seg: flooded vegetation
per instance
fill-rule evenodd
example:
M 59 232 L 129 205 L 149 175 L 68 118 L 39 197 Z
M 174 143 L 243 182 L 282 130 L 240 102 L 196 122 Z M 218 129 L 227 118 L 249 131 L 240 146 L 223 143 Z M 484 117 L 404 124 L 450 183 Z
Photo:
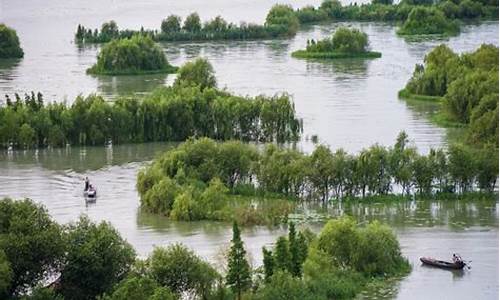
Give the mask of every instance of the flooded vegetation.
M 10 44 L 0 42 L 0 54 L 13 45 L 22 46 L 23 59 L 0 58 L 0 298 L 13 299 L 378 299 L 498 299 L 498 22 L 484 21 L 497 19 L 497 1 L 386 1 L 352 3 L 333 0 L 287 1 L 279 4 L 271 0 L 219 2 L 214 3 L 145 1 L 53 1 L 48 4 L 29 0 L 23 5 L 3 4 L 0 37 L 8 33 Z M 451 261 L 458 252 L 471 269 L 444 270 L 422 265 L 421 256 Z M 318 56 L 366 54 L 373 49 L 384 53 L 376 59 L 295 59 L 303 47 Z M 87 201 L 84 189 L 87 179 L 97 191 L 97 198 Z M 105 76 L 85 73 L 94 66 Z

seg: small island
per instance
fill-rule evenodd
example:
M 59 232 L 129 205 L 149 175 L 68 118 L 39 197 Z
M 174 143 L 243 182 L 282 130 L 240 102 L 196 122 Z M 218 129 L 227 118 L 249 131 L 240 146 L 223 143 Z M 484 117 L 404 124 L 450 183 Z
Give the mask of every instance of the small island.
M 450 36 L 458 34 L 460 30 L 460 27 L 457 21 L 447 18 L 442 11 L 431 7 L 414 7 L 411 11 L 406 20 L 397 32 L 397 34 L 410 36 L 419 35 L 439 35 Z
M 5 59 L 14 58 L 21 58 L 25 55 L 20 45 L 19 39 L 15 30 L 6 26 L 5 24 L 0 23 L 0 59 L 7 58 Z
M 292 53 L 292 56 L 298 58 L 332 59 L 353 58 L 377 58 L 381 57 L 381 53 L 367 50 L 368 42 L 368 38 L 367 34 L 357 29 L 350 29 L 345 27 L 341 27 L 333 34 L 332 38 L 328 38 L 316 42 L 315 39 L 308 41 L 306 50 L 299 50 Z
M 113 40 L 104 46 L 97 57 L 97 63 L 87 70 L 87 73 L 99 75 L 137 75 L 163 73 L 175 73 L 178 68 L 169 64 L 162 49 L 148 36 L 139 35 L 135 35 L 130 38 L 120 39 Z

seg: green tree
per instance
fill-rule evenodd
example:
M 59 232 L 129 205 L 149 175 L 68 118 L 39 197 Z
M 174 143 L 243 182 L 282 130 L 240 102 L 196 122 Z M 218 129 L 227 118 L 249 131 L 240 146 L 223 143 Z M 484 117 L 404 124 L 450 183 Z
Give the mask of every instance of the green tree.
M 272 252 L 273 251 L 267 250 L 264 246 L 262 249 L 263 253 L 263 257 L 264 275 L 266 280 L 270 280 L 268 279 L 273 275 L 274 271 L 274 266 L 275 268 L 274 262 L 274 258 Z
M 240 231 L 236 222 L 233 222 L 233 237 L 231 241 L 231 246 L 228 259 L 228 269 L 226 277 L 226 282 L 232 289 L 237 295 L 237 299 L 240 300 L 243 292 L 247 291 L 251 285 L 251 270 L 248 262 L 246 258 L 246 250 L 245 252 L 243 241 L 241 240 Z
M 318 248 L 321 250 L 326 252 L 333 260 L 336 265 L 342 268 L 350 267 L 354 266 L 356 260 L 355 255 L 359 248 L 360 239 L 358 231 L 356 227 L 356 222 L 352 219 L 348 217 L 344 217 L 339 219 L 329 221 L 323 228 L 318 238 Z
M 290 5 L 276 4 L 271 8 L 266 17 L 265 26 L 276 26 L 285 28 L 288 35 L 294 35 L 300 27 L 300 23 L 293 9 Z
M 187 32 L 191 32 L 195 33 L 201 31 L 201 21 L 199 15 L 196 13 L 191 13 L 191 14 L 187 16 L 184 22 L 183 29 L 187 31 Z
M 195 61 L 189 62 L 185 64 L 178 70 L 178 74 L 174 84 L 179 85 L 183 84 L 199 86 L 202 90 L 206 88 L 215 88 L 217 85 L 216 79 L 214 74 L 214 70 L 212 66 L 208 60 L 203 58 L 197 58 Z
M 147 261 L 147 273 L 161 286 L 165 286 L 178 295 L 185 292 L 202 297 L 208 295 L 218 276 L 217 272 L 207 263 L 190 250 L 181 244 L 174 244 L 164 248 L 159 247 L 154 249 Z
M 3 250 L 0 249 L 0 298 L 8 299 L 9 295 L 9 289 L 11 285 L 13 274 L 10 264 Z
M 274 253 L 275 269 L 288 272 L 292 269 L 291 264 L 291 256 L 290 251 L 289 242 L 286 237 L 282 236 L 277 239 L 275 248 Z
M 174 296 L 168 288 L 159 286 L 154 280 L 148 277 L 132 277 L 123 280 L 115 286 L 113 293 L 109 296 L 102 297 L 103 300 L 126 300 L 130 299 L 139 300 L 151 300 L 155 299 L 170 300 L 175 300 Z M 158 297 L 161 293 L 162 297 Z
M 290 221 L 289 226 L 289 232 L 288 237 L 290 256 L 290 272 L 293 276 L 298 277 L 302 277 L 302 271 L 303 255 L 301 252 L 300 246 L 294 223 Z
M 7 271 L 0 276 L 3 280 L 3 288 L 9 296 L 16 294 L 21 294 L 34 287 L 59 270 L 60 262 L 65 249 L 60 228 L 52 219 L 44 207 L 28 199 L 15 201 L 5 198 L 0 201 L 0 254 L 6 254 L 0 258 L 0 268 Z
M 81 216 L 78 222 L 69 225 L 67 229 L 67 249 L 61 273 L 61 289 L 62 293 L 66 299 L 93 299 L 100 294 L 111 291 L 113 286 L 125 277 L 135 259 L 135 253 L 133 249 L 108 222 L 103 222 L 97 224 L 93 223 L 86 216 Z
M 35 131 L 29 124 L 25 123 L 20 127 L 19 132 L 19 141 L 21 145 L 26 148 L 29 148 L 35 144 L 35 141 L 36 135 Z
M 19 39 L 15 30 L 6 26 L 6 25 L 0 22 L 0 58 L 21 58 L 24 56 L 24 52 L 20 46 Z
M 175 33 L 180 31 L 181 29 L 181 18 L 175 15 L 171 15 L 169 16 L 161 22 L 161 29 L 162 33 L 169 34 Z

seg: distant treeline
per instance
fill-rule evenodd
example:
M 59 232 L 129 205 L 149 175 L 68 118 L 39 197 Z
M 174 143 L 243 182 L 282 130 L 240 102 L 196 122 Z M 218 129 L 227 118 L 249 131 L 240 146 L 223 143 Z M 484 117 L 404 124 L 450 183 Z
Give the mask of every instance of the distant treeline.
M 216 82 L 211 65 L 205 60 L 199 59 L 183 66 L 173 86 L 159 88 L 150 95 L 142 99 L 124 97 L 111 104 L 100 96 L 77 97 L 73 104 L 59 103 L 44 104 L 42 94 L 25 95 L 24 100 L 18 95 L 13 99 L 6 95 L 6 104 L 0 107 L 0 147 L 28 148 L 33 147 L 61 146 L 68 143 L 72 145 L 102 145 L 108 142 L 119 143 L 165 141 L 183 141 L 191 136 L 208 137 L 220 140 L 237 139 L 245 141 L 273 142 L 286 142 L 298 140 L 302 129 L 301 122 L 296 116 L 293 103 L 287 95 L 247 97 L 238 96 L 216 88 Z
M 299 23 L 292 9 L 282 5 L 277 5 L 272 8 L 267 17 L 264 25 L 260 25 L 242 22 L 240 25 L 228 22 L 219 16 L 203 24 L 198 14 L 196 13 L 189 14 L 183 22 L 180 16 L 171 15 L 162 21 L 160 30 L 146 30 L 142 28 L 138 31 L 134 30 L 120 30 L 115 22 L 111 21 L 103 24 L 100 30 L 87 28 L 79 24 L 75 36 L 75 40 L 80 43 L 103 43 L 108 42 L 114 39 L 125 38 L 129 38 L 136 34 L 140 34 L 149 36 L 156 41 L 186 41 L 227 40 L 266 39 L 283 37 L 294 35 L 298 29 Z
M 235 196 L 261 196 L 265 198 L 269 195 L 311 201 L 399 194 L 405 195 L 416 194 L 429 196 L 438 193 L 462 193 L 475 190 L 493 191 L 498 177 L 498 157 L 496 148 L 472 149 L 459 145 L 451 145 L 448 150 L 432 150 L 426 155 L 420 155 L 415 147 L 410 146 L 407 135 L 402 131 L 393 147 L 384 147 L 376 144 L 356 154 L 349 154 L 342 149 L 332 152 L 328 147 L 320 145 L 310 155 L 291 149 L 282 149 L 271 143 L 259 152 L 255 146 L 236 141 L 219 143 L 207 138 L 190 140 L 174 149 L 168 151 L 139 173 L 137 186 L 141 199 L 142 206 L 151 211 L 183 220 L 214 219 L 229 206 L 233 205 L 230 199 Z
M 406 98 L 423 99 L 442 103 L 439 119 L 440 123 L 462 126 L 466 127 L 465 141 L 469 144 L 477 146 L 488 145 L 498 148 L 499 98 L 498 74 L 499 70 L 499 50 L 496 46 L 483 44 L 476 51 L 459 55 L 443 44 L 435 48 L 425 56 L 424 64 L 417 64 L 412 77 L 407 84 L 404 90 L 399 93 L 401 97 Z
M 20 45 L 19 39 L 15 30 L 9 27 L 2 23 L 0 23 L 0 59 L 7 58 L 21 58 L 25 55 Z
M 446 17 L 450 19 L 470 19 L 475 18 L 498 19 L 498 0 L 483 0 L 479 1 L 473 0 L 440 0 L 436 1 L 430 0 L 405 0 L 401 1 L 397 4 L 393 4 L 393 0 L 372 0 L 371 3 L 358 5 L 356 2 L 344 6 L 339 0 L 324 0 L 319 7 L 307 6 L 296 10 L 296 14 L 302 24 L 326 21 L 398 21 L 402 22 L 406 20 L 412 10 L 421 7 L 434 8 L 443 12 Z
M 91 29 L 79 24 L 75 36 L 75 40 L 80 43 L 104 43 L 116 38 L 129 38 L 135 34 L 147 35 L 157 41 L 186 41 L 266 39 L 294 36 L 301 24 L 315 23 L 325 21 L 387 21 L 406 22 L 412 10 L 423 9 L 434 17 L 417 22 L 409 22 L 402 34 L 428 34 L 437 29 L 444 32 L 456 32 L 456 24 L 451 20 L 460 19 L 498 19 L 498 0 L 448 0 L 435 2 L 431 0 L 404 0 L 394 5 L 392 0 L 374 0 L 368 4 L 356 4 L 342 5 L 339 0 L 324 0 L 320 7 L 308 6 L 295 10 L 289 5 L 275 4 L 268 13 L 264 25 L 242 23 L 238 25 L 229 23 L 219 16 L 203 24 L 197 12 L 190 14 L 184 21 L 178 16 L 172 15 L 163 20 L 160 29 L 150 30 L 142 28 L 138 30 L 120 30 L 114 20 L 103 24 L 100 29 Z M 447 23 L 438 23 L 446 27 L 435 26 L 434 21 L 447 20 Z M 421 26 L 421 29 L 408 30 L 408 27 Z M 417 10 L 414 14 L 421 15 Z

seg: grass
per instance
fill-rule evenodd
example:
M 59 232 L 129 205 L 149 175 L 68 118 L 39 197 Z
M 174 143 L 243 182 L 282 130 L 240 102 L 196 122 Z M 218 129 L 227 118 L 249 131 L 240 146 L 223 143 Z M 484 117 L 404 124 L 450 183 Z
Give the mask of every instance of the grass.
M 424 95 L 414 94 L 409 91 L 405 88 L 398 92 L 398 97 L 402 99 L 411 100 L 426 101 L 437 102 L 441 102 L 443 98 L 439 96 L 434 96 Z
M 116 76 L 125 75 L 139 75 L 162 74 L 171 74 L 176 73 L 179 68 L 175 66 L 168 66 L 164 68 L 153 70 L 141 70 L 133 68 L 121 70 L 108 70 L 98 69 L 96 64 L 90 68 L 86 70 L 87 74 L 96 75 Z
M 310 52 L 306 50 L 297 50 L 292 53 L 292 57 L 299 58 L 306 58 L 306 59 L 310 58 L 317 59 L 336 59 L 357 58 L 379 58 L 383 55 L 379 52 L 370 51 L 357 53 L 339 52 Z

